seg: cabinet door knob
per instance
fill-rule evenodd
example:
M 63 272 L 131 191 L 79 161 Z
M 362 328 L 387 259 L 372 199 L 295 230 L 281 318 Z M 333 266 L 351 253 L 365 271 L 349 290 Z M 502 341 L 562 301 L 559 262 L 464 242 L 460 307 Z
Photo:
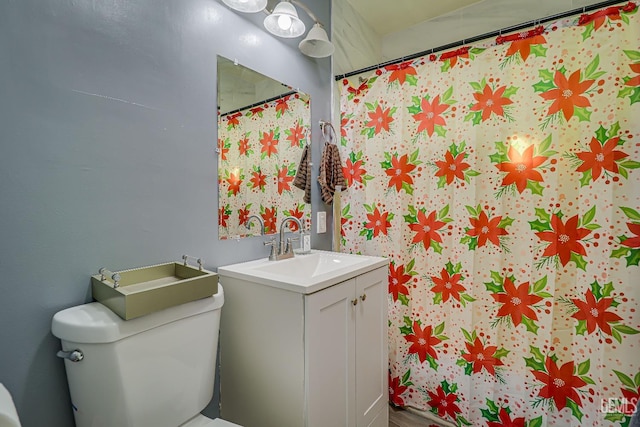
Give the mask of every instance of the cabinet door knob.
M 353 299 L 352 301 L 352 305 L 355 306 L 357 305 L 358 301 L 358 299 Z
M 364 294 L 360 297 L 363 302 L 365 301 L 367 296 L 365 295 L 367 294 Z

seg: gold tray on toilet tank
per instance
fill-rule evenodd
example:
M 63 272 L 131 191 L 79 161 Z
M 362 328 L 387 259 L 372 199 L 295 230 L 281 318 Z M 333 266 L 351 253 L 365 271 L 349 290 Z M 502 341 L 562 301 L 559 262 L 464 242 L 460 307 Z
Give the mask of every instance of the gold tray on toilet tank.
M 218 283 L 218 275 L 203 269 L 199 259 L 200 268 L 195 268 L 183 263 L 175 262 L 121 271 L 113 273 L 105 269 L 100 269 L 100 274 L 91 276 L 93 298 L 110 309 L 123 319 L 128 320 L 158 311 L 167 308 L 210 296 L 217 293 Z

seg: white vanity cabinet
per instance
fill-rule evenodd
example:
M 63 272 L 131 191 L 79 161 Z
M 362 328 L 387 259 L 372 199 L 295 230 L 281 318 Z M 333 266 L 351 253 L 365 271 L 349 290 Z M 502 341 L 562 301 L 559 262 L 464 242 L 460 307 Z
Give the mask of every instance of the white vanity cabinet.
M 387 296 L 388 268 L 385 260 L 370 269 L 311 293 L 295 291 L 226 275 L 223 268 L 217 270 L 225 292 L 225 304 L 222 310 L 220 343 L 221 417 L 247 427 L 388 427 L 388 391 Z
M 388 398 L 387 299 L 387 272 L 385 268 L 375 270 L 306 297 L 305 302 L 306 372 L 307 426 L 388 426 L 387 402 Z

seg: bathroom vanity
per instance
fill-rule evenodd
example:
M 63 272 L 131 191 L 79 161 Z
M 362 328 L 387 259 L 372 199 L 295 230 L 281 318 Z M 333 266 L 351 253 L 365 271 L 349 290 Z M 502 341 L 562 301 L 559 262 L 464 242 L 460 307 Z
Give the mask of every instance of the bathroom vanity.
M 221 356 L 221 416 L 225 419 L 249 427 L 301 427 L 358 426 L 388 427 L 388 376 L 387 309 L 388 260 L 383 258 L 317 251 L 307 255 L 299 255 L 292 259 L 280 261 L 259 260 L 219 268 L 218 273 L 226 295 L 222 316 L 220 336 Z

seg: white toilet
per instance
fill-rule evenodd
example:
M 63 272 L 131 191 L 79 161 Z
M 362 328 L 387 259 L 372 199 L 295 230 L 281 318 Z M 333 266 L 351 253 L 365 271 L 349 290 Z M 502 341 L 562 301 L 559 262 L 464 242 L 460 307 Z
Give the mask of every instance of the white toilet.
M 1 382 L 0 385 L 0 427 L 20 427 L 20 421 L 12 398 L 9 392 Z
M 56 313 L 52 322 L 52 333 L 61 340 L 63 351 L 57 354 L 65 359 L 65 365 L 74 414 L 77 427 L 224 427 L 239 426 L 220 419 L 210 419 L 200 414 L 212 398 L 214 383 L 220 315 L 224 300 L 223 288 L 219 286 L 215 295 L 126 321 L 98 302 L 73 307 Z

